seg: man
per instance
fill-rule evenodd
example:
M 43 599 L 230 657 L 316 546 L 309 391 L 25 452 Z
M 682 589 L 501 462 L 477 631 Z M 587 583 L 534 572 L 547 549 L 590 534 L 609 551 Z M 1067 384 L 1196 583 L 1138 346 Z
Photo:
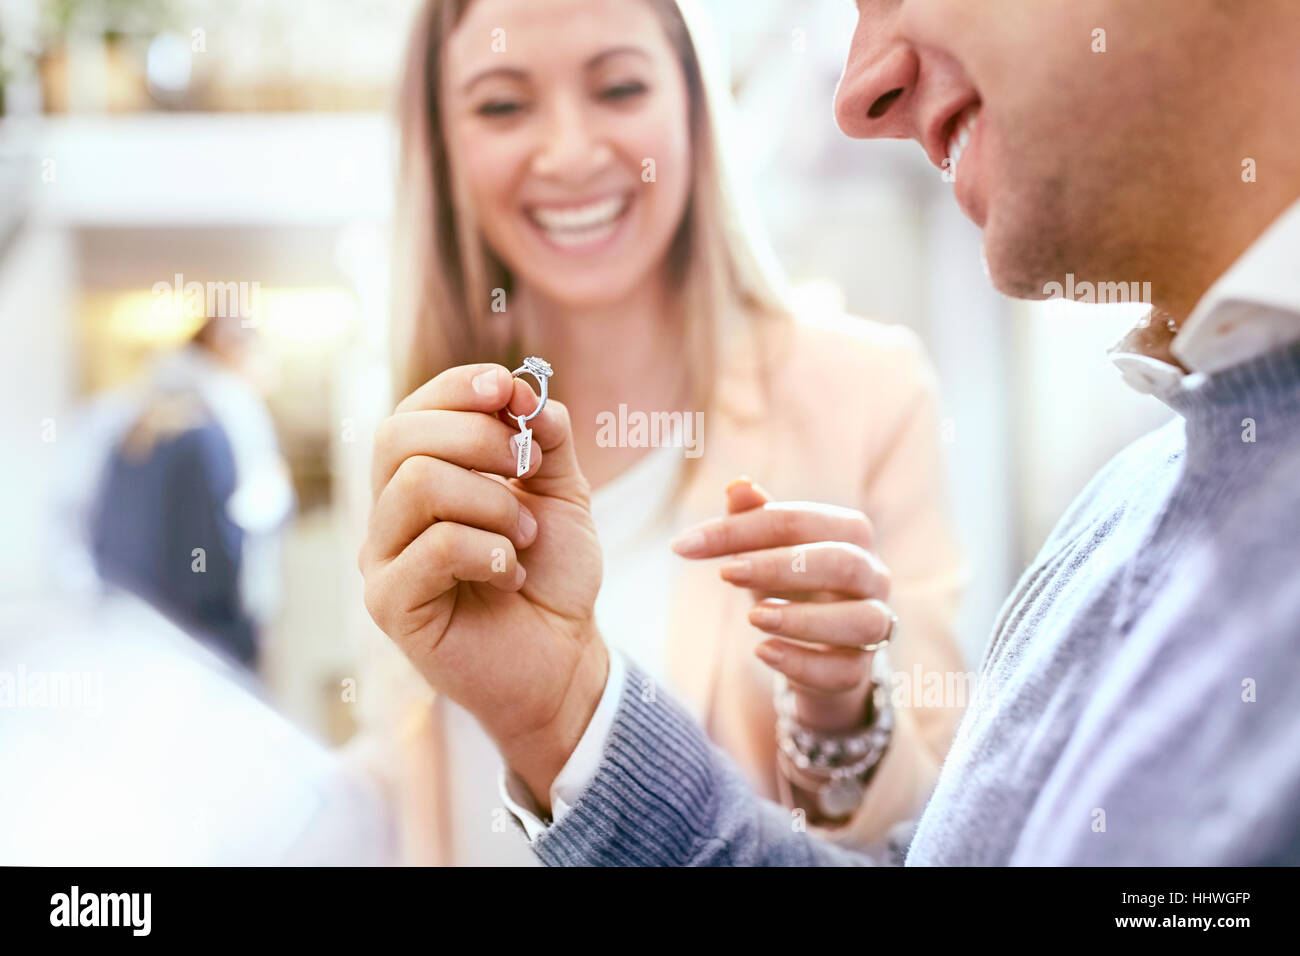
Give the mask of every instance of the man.
M 852 137 L 916 138 L 938 168 L 954 169 L 956 201 L 981 228 L 991 281 L 1008 294 L 1036 299 L 1069 275 L 1092 282 L 1151 282 L 1154 314 L 1117 349 L 1128 382 L 1160 397 L 1180 418 L 1122 452 L 1071 506 L 1004 606 L 980 674 L 986 690 L 968 712 L 906 857 L 913 864 L 1255 864 L 1300 861 L 1300 750 L 1292 744 L 1300 697 L 1300 311 L 1300 21 L 1290 0 L 1231 3 L 1214 0 L 987 2 L 960 0 L 865 0 L 836 102 L 837 122 Z M 537 401 L 499 367 L 479 366 L 448 371 L 408 398 L 377 446 L 374 540 L 411 540 L 404 552 L 371 544 L 362 553 L 369 609 L 431 683 L 476 713 L 510 765 L 509 800 L 546 863 L 784 864 L 869 862 L 800 833 L 788 810 L 758 801 L 695 724 L 639 673 L 606 653 L 588 612 L 600 575 L 564 410 L 553 402 L 532 424 L 542 459 L 507 495 L 435 491 L 404 463 L 416 454 L 508 475 L 507 428 L 494 413 L 531 411 Z M 696 528 L 693 555 L 740 551 L 744 514 Z

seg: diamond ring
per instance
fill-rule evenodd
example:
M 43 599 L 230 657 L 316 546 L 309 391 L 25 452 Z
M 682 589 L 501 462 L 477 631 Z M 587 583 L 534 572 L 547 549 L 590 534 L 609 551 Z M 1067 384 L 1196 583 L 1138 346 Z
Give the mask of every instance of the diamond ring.
M 521 428 L 540 413 L 548 400 L 548 382 L 553 372 L 550 364 L 540 357 L 530 356 L 523 360 L 523 364 L 511 373 L 514 378 L 525 374 L 533 376 L 539 384 L 540 398 L 537 408 L 533 412 L 523 416 L 517 416 L 512 413 L 508 413 L 519 423 Z

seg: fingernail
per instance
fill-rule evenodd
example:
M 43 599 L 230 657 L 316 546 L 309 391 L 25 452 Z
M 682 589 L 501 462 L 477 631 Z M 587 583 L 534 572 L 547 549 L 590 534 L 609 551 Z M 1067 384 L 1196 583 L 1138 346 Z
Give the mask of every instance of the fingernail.
M 522 539 L 527 540 L 531 539 L 538 526 L 536 519 L 526 507 L 520 506 L 518 521 L 518 528 Z
M 737 583 L 744 583 L 750 580 L 752 576 L 752 562 L 746 559 L 741 559 L 724 564 L 720 569 L 721 576 L 726 580 Z
M 472 379 L 472 386 L 475 392 L 486 397 L 498 395 L 497 370 L 494 368 L 481 373 Z
M 671 547 L 677 554 L 688 557 L 702 551 L 705 545 L 705 537 L 703 533 L 698 531 L 692 531 L 679 536 L 673 541 Z
M 751 622 L 756 626 L 769 629 L 776 627 L 779 623 L 781 615 L 779 610 L 769 607 L 760 606 L 755 608 L 751 611 L 750 618 Z
M 777 647 L 767 644 L 761 644 L 756 647 L 755 654 L 767 664 L 775 668 L 780 666 L 785 656 L 783 652 Z
M 513 582 L 512 586 L 516 589 L 521 587 L 526 577 L 526 570 L 522 564 L 523 563 L 517 563 Z

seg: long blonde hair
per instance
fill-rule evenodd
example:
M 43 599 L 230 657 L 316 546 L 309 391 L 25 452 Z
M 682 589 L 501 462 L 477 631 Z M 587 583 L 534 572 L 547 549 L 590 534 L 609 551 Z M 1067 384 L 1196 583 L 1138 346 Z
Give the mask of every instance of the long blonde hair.
M 510 272 L 482 240 L 469 203 L 457 197 L 441 124 L 441 57 L 444 44 L 473 0 L 427 0 L 415 19 L 399 92 L 400 160 L 397 223 L 393 357 L 394 386 L 403 396 L 446 368 L 481 361 L 517 362 L 517 330 L 495 329 L 489 303 L 494 289 L 511 289 Z M 693 174 L 688 204 L 668 252 L 669 294 L 675 298 L 671 314 L 681 315 L 686 374 L 695 410 L 711 407 L 725 325 L 737 313 L 756 324 L 788 318 L 779 272 L 754 225 L 732 194 L 718 126 L 728 105 L 717 75 L 703 64 L 697 50 L 705 26 L 688 0 L 646 0 L 658 15 L 683 70 L 688 98 Z

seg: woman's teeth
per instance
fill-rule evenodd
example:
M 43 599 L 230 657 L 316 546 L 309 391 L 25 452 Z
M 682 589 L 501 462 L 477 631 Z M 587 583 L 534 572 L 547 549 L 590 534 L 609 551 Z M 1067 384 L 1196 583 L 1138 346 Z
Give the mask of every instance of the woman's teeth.
M 979 104 L 966 108 L 955 122 L 953 132 L 948 144 L 948 155 L 951 160 L 951 171 L 955 173 L 963 153 L 969 141 L 980 112 Z
M 528 211 L 529 216 L 547 235 L 548 239 L 560 245 L 579 245 L 596 241 L 611 233 L 628 206 L 628 196 L 618 196 L 581 206 L 553 207 L 533 206 Z

